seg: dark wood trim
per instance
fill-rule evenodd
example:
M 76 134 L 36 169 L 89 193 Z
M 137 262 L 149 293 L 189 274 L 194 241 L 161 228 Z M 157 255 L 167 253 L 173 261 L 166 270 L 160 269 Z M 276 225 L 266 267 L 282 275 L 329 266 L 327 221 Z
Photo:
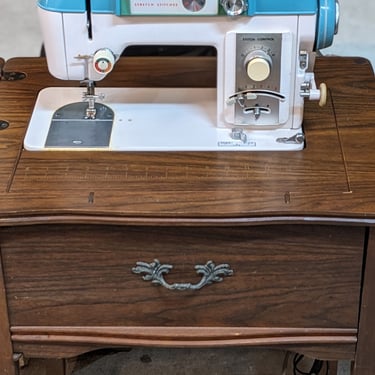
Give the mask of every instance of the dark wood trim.
M 357 338 L 356 331 L 351 329 L 339 329 L 267 328 L 198 328 L 130 327 L 126 328 L 120 327 L 12 327 L 14 348 L 30 357 L 38 357 L 42 351 L 44 358 L 53 358 L 60 357 L 71 358 L 90 351 L 105 348 L 119 348 L 131 346 L 148 346 L 181 348 L 234 347 L 245 346 L 274 348 L 302 353 L 311 357 L 326 360 L 354 359 Z
M 22 226 L 48 224 L 86 224 L 99 225 L 162 226 L 225 226 L 225 227 L 233 225 L 240 226 L 247 226 L 291 224 L 305 224 L 328 225 L 371 226 L 375 225 L 375 218 L 367 218 L 324 216 L 297 216 L 287 215 L 283 216 L 279 215 L 223 218 L 207 217 L 198 218 L 194 217 L 151 217 L 127 216 L 115 215 L 111 216 L 101 215 L 74 215 L 70 214 L 52 215 L 47 214 L 45 215 L 30 215 L 21 217 L 17 216 L 0 217 L 0 227 L 13 226 Z

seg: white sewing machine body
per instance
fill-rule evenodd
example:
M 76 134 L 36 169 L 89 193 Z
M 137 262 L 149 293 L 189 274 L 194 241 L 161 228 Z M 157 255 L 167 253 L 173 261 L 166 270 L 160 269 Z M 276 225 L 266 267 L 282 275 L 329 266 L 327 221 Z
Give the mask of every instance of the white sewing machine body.
M 179 0 L 77 0 L 61 8 L 62 1 L 39 0 L 39 10 L 49 71 L 59 79 L 98 81 L 105 77 L 126 48 L 133 45 L 202 46 L 214 46 L 217 52 L 217 89 L 116 88 L 97 89 L 100 97 L 95 99 L 95 109 L 106 113 L 105 141 L 93 140 L 97 131 L 92 129 L 86 137 L 84 133 L 94 124 L 94 128 L 100 128 L 104 118 L 84 115 L 86 103 L 74 107 L 75 114 L 70 116 L 70 104 L 82 102 L 82 88 L 61 89 L 47 88 L 40 93 L 29 125 L 24 144 L 27 150 L 50 150 L 63 149 L 90 150 L 94 149 L 120 151 L 135 150 L 300 150 L 305 146 L 302 127 L 304 99 L 323 100 L 324 92 L 316 89 L 313 72 L 314 51 L 331 44 L 337 21 L 337 4 L 335 0 L 308 0 L 299 6 L 300 1 L 287 1 L 282 6 L 277 1 L 255 0 L 217 3 L 218 0 L 195 1 Z M 231 15 L 241 7 L 239 15 Z

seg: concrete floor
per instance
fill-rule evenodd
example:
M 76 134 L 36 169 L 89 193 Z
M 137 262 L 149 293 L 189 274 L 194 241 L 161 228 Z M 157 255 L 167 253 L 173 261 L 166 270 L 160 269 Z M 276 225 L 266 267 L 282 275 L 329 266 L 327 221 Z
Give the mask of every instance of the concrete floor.
M 275 375 L 293 375 L 293 366 L 294 354 L 280 350 L 245 348 L 194 349 L 173 349 L 139 348 L 125 349 L 121 351 L 108 350 L 89 353 L 74 359 L 63 361 L 33 359 L 28 361 L 28 365 L 21 370 L 19 375 L 136 375 Z M 337 375 L 336 363 L 330 363 L 324 362 L 319 375 Z M 305 357 L 298 363 L 298 371 L 309 372 L 314 361 L 310 358 Z
M 147 375 L 209 375 L 281 375 L 285 353 L 281 351 L 251 350 L 244 348 L 218 349 L 214 350 L 206 349 L 165 349 L 135 348 L 129 351 L 111 354 L 102 357 L 91 363 L 86 363 L 86 366 L 73 372 L 74 375 L 87 375 L 100 374 L 123 375 L 128 374 Z

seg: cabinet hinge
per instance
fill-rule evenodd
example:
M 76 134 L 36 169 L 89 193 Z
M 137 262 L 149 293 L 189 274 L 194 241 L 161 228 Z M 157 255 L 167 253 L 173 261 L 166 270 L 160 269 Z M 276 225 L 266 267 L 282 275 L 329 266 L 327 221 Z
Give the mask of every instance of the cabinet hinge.
M 26 74 L 22 72 L 8 72 L 4 71 L 5 61 L 4 59 L 0 58 L 0 81 L 16 81 L 24 79 L 26 76 Z

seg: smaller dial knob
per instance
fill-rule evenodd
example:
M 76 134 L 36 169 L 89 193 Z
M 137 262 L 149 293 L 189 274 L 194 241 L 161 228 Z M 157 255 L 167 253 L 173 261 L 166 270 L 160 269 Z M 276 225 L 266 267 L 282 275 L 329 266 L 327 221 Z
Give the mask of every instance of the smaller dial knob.
M 105 48 L 99 50 L 94 54 L 93 63 L 95 71 L 100 74 L 107 74 L 112 71 L 115 61 L 115 57 L 113 53 L 110 49 Z
M 261 51 L 256 51 L 252 52 L 246 57 L 245 62 L 246 70 L 248 77 L 254 81 L 258 82 L 266 80 L 271 75 L 272 62 L 271 58 L 266 52 L 259 50 Z
M 247 11 L 248 6 L 247 4 L 247 0 L 221 0 L 221 4 L 224 10 L 228 16 L 238 16 L 242 14 Z

